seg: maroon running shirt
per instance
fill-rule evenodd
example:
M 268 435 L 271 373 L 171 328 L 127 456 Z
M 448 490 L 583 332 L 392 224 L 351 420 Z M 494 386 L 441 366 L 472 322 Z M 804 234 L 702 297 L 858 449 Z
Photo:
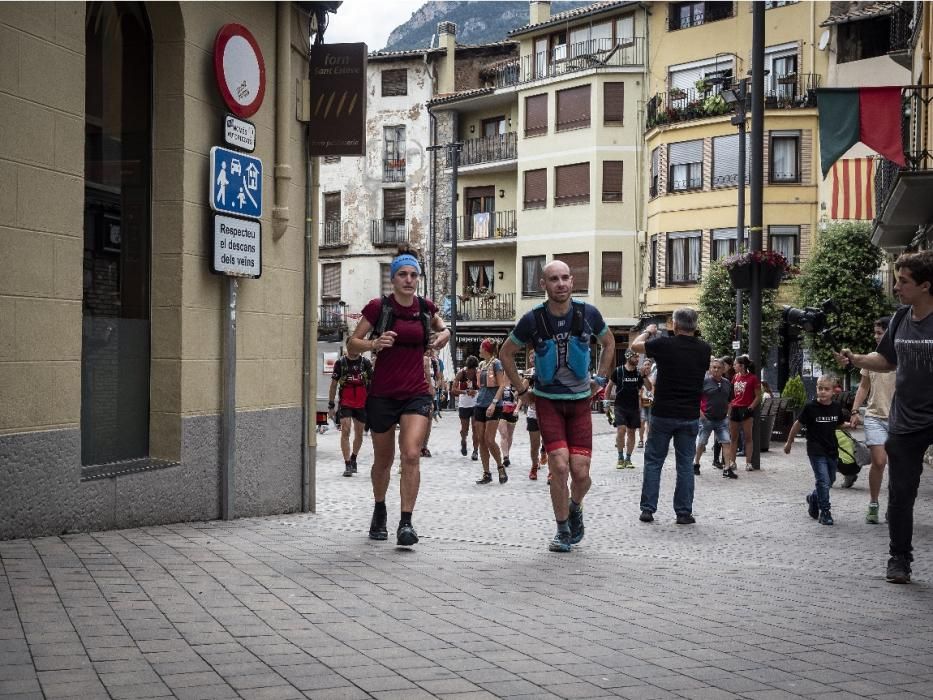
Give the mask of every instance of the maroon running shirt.
M 395 317 L 394 326 L 390 329 L 397 334 L 394 346 L 380 350 L 376 355 L 374 375 L 369 394 L 378 397 L 396 399 L 407 399 L 431 394 L 425 376 L 423 359 L 425 348 L 422 323 L 420 317 L 420 306 L 416 298 L 410 307 L 401 306 L 395 299 L 394 295 L 390 295 Z M 381 311 L 382 300 L 381 297 L 369 301 L 362 311 L 363 316 L 375 328 Z M 428 310 L 432 316 L 439 310 L 432 301 L 426 299 Z

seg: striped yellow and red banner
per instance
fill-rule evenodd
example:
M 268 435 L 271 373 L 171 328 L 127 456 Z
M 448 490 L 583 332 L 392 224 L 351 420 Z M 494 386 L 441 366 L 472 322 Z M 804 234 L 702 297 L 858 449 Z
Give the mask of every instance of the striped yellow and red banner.
M 841 159 L 833 164 L 830 172 L 832 184 L 829 205 L 831 219 L 852 220 L 872 220 L 874 216 L 875 194 L 874 178 L 876 158 L 859 158 Z

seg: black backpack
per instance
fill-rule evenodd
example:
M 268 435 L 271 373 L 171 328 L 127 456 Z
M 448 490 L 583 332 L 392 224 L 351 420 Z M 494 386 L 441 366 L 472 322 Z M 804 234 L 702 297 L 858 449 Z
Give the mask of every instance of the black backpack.
M 533 347 L 536 347 L 539 341 L 553 338 L 553 332 L 547 319 L 547 313 L 545 304 L 540 304 L 532 309 L 535 321 L 535 328 L 533 332 L 532 341 Z M 582 337 L 584 328 L 584 317 L 585 305 L 583 302 L 572 300 L 573 315 L 571 325 L 571 336 Z
M 395 315 L 392 301 L 388 295 L 383 295 L 381 301 L 381 308 L 379 317 L 375 326 L 370 334 L 370 338 L 376 338 L 394 327 L 395 321 Z M 422 324 L 423 332 L 423 346 L 426 350 L 430 343 L 430 333 L 431 315 L 426 300 L 420 296 L 416 296 L 419 307 L 419 316 Z

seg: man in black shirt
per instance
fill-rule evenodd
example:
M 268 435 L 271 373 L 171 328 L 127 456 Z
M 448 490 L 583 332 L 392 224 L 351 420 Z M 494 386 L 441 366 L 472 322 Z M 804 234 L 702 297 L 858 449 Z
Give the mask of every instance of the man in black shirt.
M 695 336 L 698 315 L 694 309 L 683 307 L 673 312 L 673 335 L 669 337 L 657 337 L 657 326 L 653 324 L 632 342 L 631 349 L 637 353 L 645 353 L 656 362 L 658 379 L 654 391 L 654 398 L 645 452 L 640 521 L 652 522 L 659 496 L 661 470 L 673 439 L 676 459 L 676 484 L 673 502 L 677 524 L 691 524 L 695 522 L 692 513 L 694 486 L 693 456 L 699 425 L 700 401 L 705 376 L 710 364 L 711 348 L 706 342 Z
M 890 555 L 886 574 L 887 580 L 893 583 L 910 582 L 912 554 L 913 510 L 923 466 L 923 455 L 933 441 L 933 250 L 902 254 L 895 263 L 896 279 L 894 291 L 904 306 L 895 313 L 876 351 L 865 355 L 858 355 L 845 348 L 836 358 L 842 363 L 874 371 L 896 371 L 896 390 L 889 417 L 889 436 L 885 445 L 889 464 L 889 492 L 888 515 L 890 542 Z
M 650 390 L 650 381 L 643 377 L 637 366 L 638 355 L 631 350 L 626 350 L 624 364 L 615 368 L 606 389 L 606 397 L 610 397 L 612 388 L 616 387 L 614 414 L 617 431 L 616 443 L 618 454 L 617 469 L 634 468 L 631 457 L 635 447 L 636 430 L 640 427 L 640 402 L 639 398 L 641 387 L 647 383 Z

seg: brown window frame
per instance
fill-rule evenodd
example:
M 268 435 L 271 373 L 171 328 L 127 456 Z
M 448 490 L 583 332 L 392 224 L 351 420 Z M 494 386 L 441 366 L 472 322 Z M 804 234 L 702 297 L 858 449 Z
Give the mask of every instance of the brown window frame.
M 525 99 L 525 129 L 524 134 L 526 138 L 544 135 L 548 134 L 548 93 L 528 96 Z M 529 104 L 537 105 L 539 102 L 543 102 L 543 114 L 534 113 L 536 118 L 533 124 L 530 117 Z
M 341 288 L 341 275 L 342 271 L 340 262 L 335 262 L 331 263 L 322 263 L 321 268 L 321 298 L 325 301 L 335 301 L 340 299 L 342 291 Z M 329 278 L 329 274 L 333 274 L 336 271 L 336 282 L 331 278 Z M 328 284 L 332 287 L 328 290 Z
M 781 131 L 771 131 L 769 135 L 769 184 L 801 184 L 802 180 L 801 175 L 801 150 L 802 136 L 799 130 L 793 133 Z M 794 155 L 795 153 L 795 172 L 792 178 L 779 178 L 775 177 L 774 167 L 776 162 L 774 144 L 776 139 L 781 140 L 791 140 L 795 142 Z
M 544 296 L 545 292 L 539 286 L 540 275 L 532 280 L 528 279 L 526 263 L 532 261 L 540 263 L 536 269 L 543 270 L 547 263 L 545 255 L 536 255 L 534 256 L 523 256 L 521 259 L 522 263 L 522 284 L 521 295 L 523 298 Z
M 393 289 L 391 278 L 391 263 L 380 263 L 380 280 L 381 294 L 384 296 L 392 293 Z
M 605 82 L 603 90 L 603 124 L 607 126 L 624 126 L 624 82 Z M 610 99 L 610 93 L 617 89 L 622 92 L 618 98 Z M 618 105 L 615 104 L 617 99 Z
M 624 162 L 620 160 L 603 160 L 602 165 L 602 202 L 613 203 L 618 203 L 623 202 L 624 178 Z M 608 186 L 614 186 L 616 183 L 612 180 L 617 176 L 612 172 L 607 173 L 607 165 L 611 170 L 618 166 L 617 185 L 617 189 L 608 189 Z
M 586 162 L 555 166 L 554 171 L 554 207 L 563 206 L 585 204 L 590 203 L 590 164 L 587 160 Z M 586 175 L 585 179 L 586 187 L 585 191 L 572 192 L 567 194 L 562 194 L 562 183 L 566 189 L 567 183 L 566 179 L 571 176 L 565 173 L 571 173 L 571 168 L 579 168 L 585 165 Z M 561 178 L 561 173 L 565 172 L 563 184 Z
M 541 168 L 524 171 L 523 186 L 523 209 L 537 209 L 546 208 L 547 204 L 547 168 Z M 528 176 L 534 174 L 536 177 L 539 173 L 543 174 L 543 191 L 540 198 L 528 199 L 529 194 L 528 187 L 529 183 Z
M 622 297 L 623 270 L 623 263 L 624 257 L 622 251 L 603 251 L 601 255 L 601 296 Z M 619 271 L 616 279 L 612 279 L 608 273 L 612 272 L 616 269 Z M 618 286 L 613 289 L 613 282 Z M 609 286 L 607 289 L 607 282 Z
M 569 266 L 573 280 L 573 284 L 572 293 L 589 294 L 589 252 L 585 251 L 578 252 L 555 254 L 554 260 L 560 260 Z
M 388 68 L 381 71 L 381 97 L 403 96 L 407 96 L 407 85 L 408 81 L 407 68 L 389 69 Z M 403 87 L 396 87 L 396 83 Z M 403 76 L 404 80 L 398 79 Z
M 463 287 L 461 293 L 465 295 L 476 294 L 487 294 L 494 293 L 495 275 L 495 259 L 488 259 L 486 260 L 473 260 L 463 261 L 462 266 L 462 278 Z M 485 269 L 487 266 L 492 268 L 492 275 L 485 280 L 487 284 L 482 292 L 478 291 L 471 291 L 469 265 L 479 265 L 481 269 L 481 276 L 486 276 Z
M 587 128 L 591 126 L 592 117 L 591 112 L 592 88 L 591 84 L 588 84 L 556 91 L 555 96 L 556 105 L 555 120 L 555 130 L 559 132 Z M 586 109 L 584 117 L 561 120 L 562 104 L 562 97 L 565 101 L 563 109 L 572 111 L 572 103 L 568 104 L 567 100 L 574 98 L 574 103 L 579 100 L 575 95 L 585 93 L 585 101 Z

